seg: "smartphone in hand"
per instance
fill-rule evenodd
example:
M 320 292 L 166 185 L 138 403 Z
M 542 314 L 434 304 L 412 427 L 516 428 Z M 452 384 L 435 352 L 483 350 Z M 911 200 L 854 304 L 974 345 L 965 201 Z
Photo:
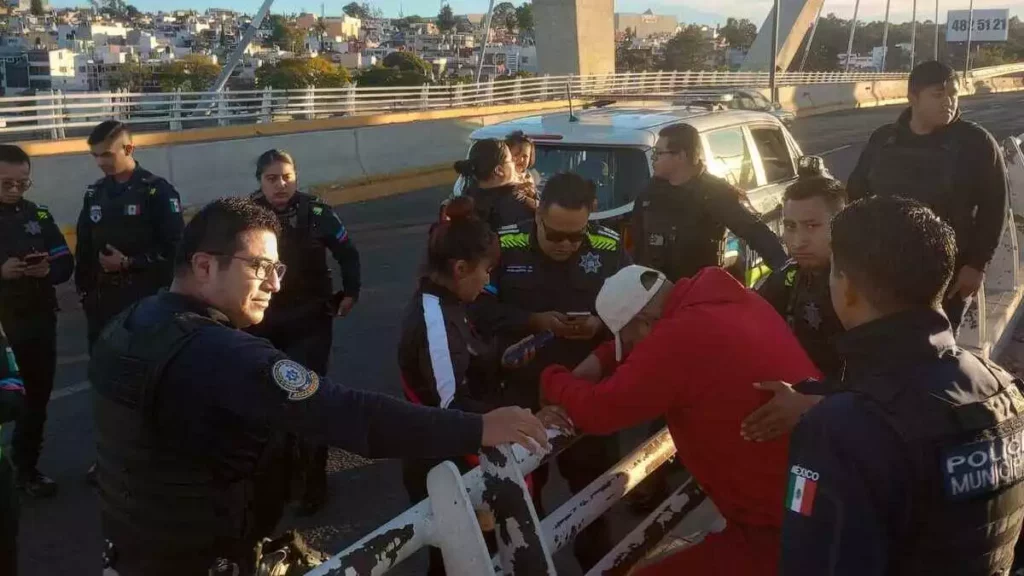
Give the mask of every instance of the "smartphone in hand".
M 554 333 L 550 330 L 533 335 L 513 345 L 506 349 L 502 356 L 502 364 L 505 366 L 518 366 L 522 361 L 529 350 L 538 350 L 549 343 L 554 339 Z
M 571 320 L 582 320 L 590 317 L 593 314 L 590 312 L 569 312 L 565 315 Z
M 27 255 L 23 260 L 27 266 L 34 266 L 39 264 L 46 260 L 48 254 L 39 253 Z

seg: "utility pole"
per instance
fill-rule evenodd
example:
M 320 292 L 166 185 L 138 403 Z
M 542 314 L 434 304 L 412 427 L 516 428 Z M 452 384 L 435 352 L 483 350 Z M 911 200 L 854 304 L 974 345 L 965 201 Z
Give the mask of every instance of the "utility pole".
M 910 67 L 912 71 L 915 64 L 916 40 L 916 36 L 917 20 L 916 16 L 917 12 L 917 0 L 913 0 L 911 43 L 910 57 L 911 63 Z
M 882 55 L 880 68 L 879 72 L 884 73 L 887 56 L 888 46 L 887 42 L 889 25 L 890 5 L 891 0 L 886 0 L 885 20 L 884 23 L 882 45 Z
M 851 21 L 851 25 L 846 56 L 845 72 L 849 72 L 851 63 L 852 50 L 855 32 L 857 26 L 857 22 L 860 0 L 856 0 L 853 17 Z
M 819 8 L 806 45 L 799 69 L 799 71 L 803 71 L 809 54 L 820 19 L 820 16 L 824 6 L 824 2 L 822 2 Z
M 487 44 L 489 37 L 489 32 L 492 20 L 494 5 L 494 0 L 490 0 L 489 7 L 485 20 L 485 27 L 481 49 L 480 59 L 476 76 L 476 83 L 479 84 L 481 78 Z
M 773 103 L 778 102 L 776 79 L 778 40 L 780 20 L 780 0 L 774 0 L 771 41 L 772 47 L 770 57 L 769 81 L 772 100 Z
M 970 52 L 972 39 L 973 23 L 973 12 L 974 0 L 970 0 L 967 36 L 966 48 L 965 53 L 964 82 L 966 82 L 970 68 Z

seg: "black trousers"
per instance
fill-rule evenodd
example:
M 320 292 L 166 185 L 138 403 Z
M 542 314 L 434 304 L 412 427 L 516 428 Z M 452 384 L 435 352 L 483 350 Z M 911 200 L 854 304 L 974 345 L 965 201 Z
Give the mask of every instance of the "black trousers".
M 18 508 L 18 497 L 14 490 L 13 471 L 7 454 L 2 454 L 0 458 L 0 574 L 7 575 L 17 575 L 17 558 Z
M 47 415 L 47 405 L 53 388 L 56 362 L 56 331 L 55 326 L 43 335 L 32 339 L 22 340 L 11 340 L 10 344 L 21 372 L 25 390 L 24 406 L 17 422 L 12 441 L 12 461 L 19 470 L 30 471 L 36 469 L 42 446 L 44 427 Z
M 557 464 L 560 473 L 566 480 L 573 495 L 578 493 L 617 462 L 618 454 L 617 436 L 585 436 L 556 457 L 556 462 L 539 468 L 533 473 L 534 490 L 533 497 L 538 516 L 541 520 L 546 515 L 542 501 L 542 493 L 550 474 L 550 466 Z M 614 544 L 611 538 L 607 521 L 603 515 L 575 537 L 573 547 L 574 554 L 583 571 L 588 571 L 601 560 Z

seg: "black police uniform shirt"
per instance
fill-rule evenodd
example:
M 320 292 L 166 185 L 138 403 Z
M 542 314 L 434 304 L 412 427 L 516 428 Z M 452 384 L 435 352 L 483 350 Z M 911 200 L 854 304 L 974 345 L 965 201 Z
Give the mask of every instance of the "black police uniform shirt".
M 617 233 L 603 226 L 591 225 L 577 251 L 565 261 L 555 261 L 544 254 L 538 243 L 536 221 L 531 220 L 501 229 L 499 233 L 502 255 L 500 264 L 493 269 L 490 283 L 471 307 L 471 316 L 484 337 L 493 338 L 499 353 L 530 334 L 528 321 L 531 314 L 552 311 L 565 313 L 580 312 L 595 314 L 596 297 L 606 279 L 630 263 Z M 596 346 L 610 337 L 610 333 L 602 328 L 591 340 L 572 340 L 557 338 L 538 350 L 533 361 L 519 369 L 502 369 L 505 403 L 536 409 L 540 402 L 539 376 L 545 367 L 554 364 L 574 366 L 585 359 Z
M 1024 398 L 1010 375 L 958 348 L 946 317 L 937 311 L 907 311 L 851 329 L 837 337 L 840 354 L 847 360 L 844 377 L 837 390 L 804 415 L 791 436 L 780 575 L 946 574 L 958 576 L 1004 574 L 1008 570 L 1024 504 L 1024 462 L 1021 457 Z
M 398 360 L 405 396 L 413 403 L 483 414 L 492 409 L 499 389 L 498 359 L 490 346 L 482 340 L 468 320 L 466 307 L 456 295 L 446 288 L 424 277 L 406 308 L 403 318 L 398 349 Z
M 639 264 L 660 270 L 672 281 L 691 276 L 704 267 L 720 265 L 726 229 L 745 242 L 774 270 L 784 265 L 788 258 L 778 237 L 748 208 L 744 191 L 705 171 L 680 186 L 673 186 L 667 180 L 656 178 L 636 198 L 631 233 L 634 244 L 634 260 Z
M 168 181 L 137 165 L 129 179 L 121 184 L 112 176 L 105 176 L 87 187 L 84 197 L 83 207 L 78 219 L 76 256 L 79 262 L 75 272 L 75 283 L 79 293 L 89 293 L 96 289 L 97 283 L 104 274 L 98 257 L 108 243 L 129 258 L 129 266 L 126 273 L 135 277 L 142 296 L 156 292 L 159 288 L 168 286 L 172 280 L 174 254 L 184 228 L 180 195 Z
M 840 377 L 842 361 L 835 349 L 834 337 L 842 332 L 843 328 L 832 306 L 829 287 L 829 268 L 812 272 L 804 270 L 792 259 L 781 269 L 770 274 L 757 287 L 758 294 L 768 301 L 785 320 L 815 365 L 828 377 Z
M 329 298 L 332 292 L 331 273 L 325 262 L 324 251 L 328 250 L 340 266 L 344 295 L 358 298 L 361 287 L 361 274 L 359 254 L 346 228 L 334 210 L 315 196 L 298 191 L 283 209 L 274 209 L 259 190 L 250 195 L 256 203 L 271 210 L 278 216 L 283 230 L 279 245 L 279 259 L 289 267 L 280 290 L 274 297 L 265 322 L 276 324 L 279 312 L 290 317 L 295 315 L 282 310 L 300 307 L 316 307 L 317 303 Z
M 480 188 L 475 182 L 463 193 L 474 200 L 474 208 L 481 220 L 488 223 L 492 230 L 497 231 L 505 226 L 512 225 L 533 218 L 536 210 L 531 204 L 530 199 L 519 191 L 520 184 L 515 183 L 493 188 Z
M 0 279 L 0 321 L 7 329 L 9 337 L 18 342 L 30 340 L 52 334 L 55 329 L 57 302 L 54 286 L 70 280 L 74 267 L 74 259 L 62 234 L 47 207 L 23 199 L 14 204 L 0 204 L 0 264 L 10 258 L 22 259 L 31 254 L 44 254 L 49 259 L 50 272 L 47 278 L 24 277 L 17 279 Z
M 873 133 L 848 180 L 848 193 L 851 201 L 870 196 L 900 196 L 918 200 L 929 206 L 955 230 L 958 248 L 958 264 L 984 270 L 993 257 L 1007 222 L 1008 186 L 1004 159 L 998 144 L 991 134 L 979 125 L 962 119 L 958 110 L 952 123 L 928 135 L 916 135 L 910 128 L 911 109 L 906 109 L 895 123 L 881 127 Z

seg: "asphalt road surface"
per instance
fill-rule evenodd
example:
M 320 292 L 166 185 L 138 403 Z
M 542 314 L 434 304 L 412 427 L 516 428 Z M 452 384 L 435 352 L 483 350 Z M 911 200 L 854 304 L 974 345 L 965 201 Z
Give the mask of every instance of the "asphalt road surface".
M 59 483 L 60 493 L 51 500 L 23 502 L 20 547 L 22 576 L 73 576 L 99 574 L 101 549 L 97 497 L 84 480 L 84 474 L 94 457 L 95 441 L 88 391 L 84 320 L 69 288 L 63 287 L 57 376 L 40 468 Z M 350 317 L 336 322 L 331 376 L 349 386 L 400 396 L 395 354 L 401 312 L 412 293 L 428 225 L 447 189 L 435 188 L 337 208 L 362 254 L 364 286 L 360 301 Z M 335 553 L 409 506 L 401 482 L 399 465 L 392 461 L 371 461 L 339 451 L 331 452 L 331 502 L 325 510 L 310 518 L 288 518 L 283 528 L 300 527 L 320 549 Z M 792 131 L 805 153 L 824 155 L 833 174 L 844 179 L 852 169 L 864 143 L 873 129 L 896 118 L 903 107 L 887 107 L 835 113 L 796 121 Z M 963 99 L 964 116 L 990 129 L 1000 139 L 1024 132 L 1024 92 Z M 558 562 L 564 573 L 576 572 L 564 553 Z M 396 573 L 413 575 L 422 564 L 415 562 Z M 548 501 L 549 510 L 560 502 Z

